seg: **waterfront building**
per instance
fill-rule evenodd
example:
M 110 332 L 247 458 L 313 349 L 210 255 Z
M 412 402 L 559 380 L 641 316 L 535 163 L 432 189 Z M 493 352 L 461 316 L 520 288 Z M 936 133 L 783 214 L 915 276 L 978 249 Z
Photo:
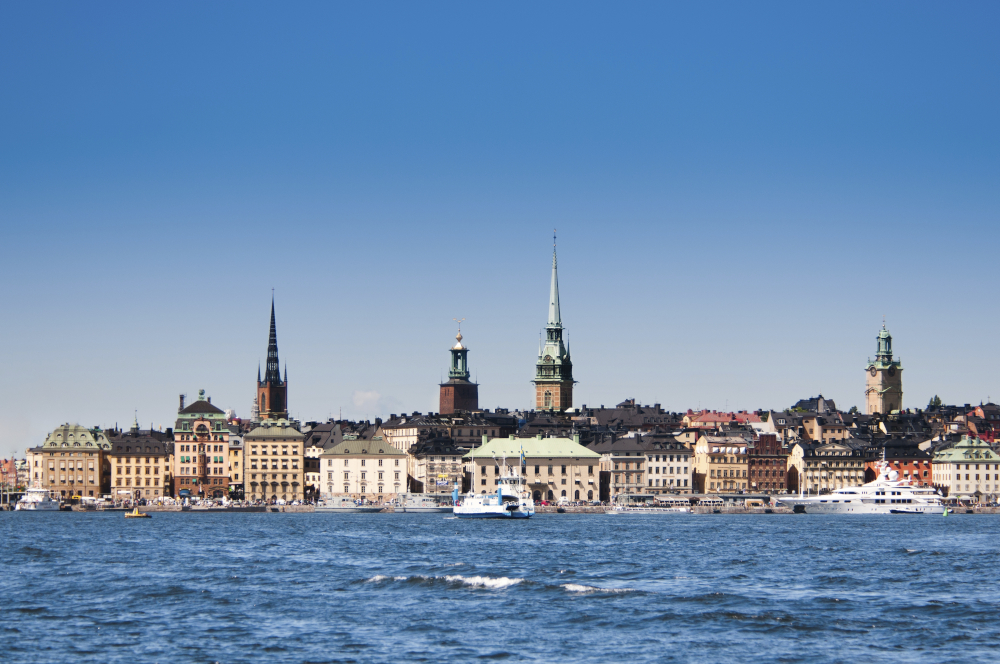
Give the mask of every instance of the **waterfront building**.
M 470 490 L 480 493 L 494 493 L 499 485 L 500 465 L 505 458 L 508 464 L 516 467 L 523 455 L 524 461 L 522 467 L 527 483 L 527 487 L 535 501 L 564 499 L 572 501 L 599 500 L 600 454 L 580 445 L 578 435 L 571 438 L 517 438 L 512 435 L 506 438 L 497 438 L 489 440 L 484 436 L 481 446 L 466 453 L 464 457 Z
M 225 412 L 212 404 L 204 389 L 198 391 L 198 399 L 185 406 L 185 395 L 180 395 L 178 413 L 173 432 L 175 441 L 173 461 L 174 495 L 180 497 L 222 498 L 228 494 L 229 476 L 229 451 L 228 446 L 230 431 Z
M 694 449 L 694 473 L 693 482 L 697 493 L 728 493 L 746 491 L 748 487 L 748 448 L 752 440 L 748 438 L 751 434 L 742 435 L 732 434 L 728 435 L 701 435 Z
M 872 443 L 867 452 L 865 482 L 873 481 L 878 477 L 879 467 L 883 460 L 899 473 L 899 478 L 903 480 L 911 480 L 922 485 L 929 485 L 933 483 L 932 470 L 933 457 L 931 452 L 921 449 L 921 444 L 929 444 L 929 440 L 916 438 L 892 438 Z
M 249 479 L 246 485 L 247 497 L 252 500 L 263 499 L 280 499 L 288 502 L 304 499 L 304 435 L 295 428 L 294 423 L 284 419 L 263 420 L 258 426 L 244 436 L 244 458 L 249 467 L 244 468 L 245 474 L 249 472 Z
M 544 344 L 540 340 L 540 345 L 534 381 L 535 389 L 535 410 L 545 410 L 566 411 L 572 407 L 573 389 L 572 361 L 568 342 L 564 342 L 559 295 L 558 283 L 556 249 L 554 240 L 549 305 Z
M 307 499 L 315 498 L 320 492 L 320 457 L 324 450 L 324 442 L 328 442 L 334 429 L 340 429 L 336 423 L 326 423 L 321 425 L 317 423 L 308 423 L 303 432 L 303 443 L 304 449 L 303 456 L 304 494 Z
M 321 497 L 327 499 L 336 496 L 347 496 L 368 501 L 381 502 L 393 499 L 399 493 L 407 490 L 407 454 L 389 444 L 383 436 L 375 435 L 367 439 L 358 437 L 354 434 L 345 434 L 341 442 L 325 450 L 319 458 L 322 481 Z
M 229 484 L 228 489 L 230 499 L 241 500 L 245 498 L 245 470 L 243 438 L 238 425 L 231 424 L 228 445 L 228 466 Z
M 110 443 L 106 433 L 97 428 L 91 429 L 78 425 L 66 423 L 51 432 L 40 447 L 27 449 L 26 454 L 32 487 L 37 484 L 67 499 L 77 496 L 96 497 L 108 492 L 110 485 L 110 468 L 106 456 L 110 449 Z
M 619 500 L 618 496 L 634 496 L 647 494 L 645 483 L 647 475 L 646 452 L 652 449 L 652 445 L 638 437 L 629 436 L 621 438 L 603 440 L 590 446 L 590 450 L 600 455 L 599 467 L 602 478 L 607 478 L 608 485 L 606 493 L 609 501 Z
M 174 444 L 171 433 L 152 430 L 141 430 L 136 420 L 130 430 L 109 437 L 110 449 L 107 454 L 107 460 L 111 473 L 111 494 L 114 499 L 125 500 L 154 499 L 171 495 L 171 463 Z
M 288 420 L 287 390 L 287 363 L 285 369 L 285 375 L 283 381 L 280 374 L 276 329 L 274 301 L 272 296 L 268 347 L 264 378 L 261 381 L 260 368 L 258 370 L 256 406 L 260 420 L 277 419 Z
M 748 468 L 748 487 L 752 493 L 777 493 L 787 489 L 786 478 L 788 452 L 781 444 L 775 434 L 760 434 L 754 442 L 748 448 L 747 464 Z
M 979 502 L 993 501 L 1000 492 L 1000 455 L 990 447 L 989 443 L 978 437 L 964 435 L 953 447 L 942 449 L 934 453 L 932 464 L 932 481 L 946 496 Z
M 900 359 L 893 359 L 892 344 L 892 338 L 884 324 L 877 337 L 877 352 L 875 361 L 869 360 L 866 366 L 866 388 L 865 392 L 866 414 L 880 413 L 884 415 L 903 409 L 903 395 L 901 379 L 902 368 Z
M 862 441 L 852 439 L 845 441 L 837 441 L 822 443 L 799 441 L 790 446 L 788 461 L 788 487 L 790 491 L 796 492 L 800 490 L 811 493 L 825 493 L 833 490 L 865 484 L 865 470 L 868 459 L 867 444 Z
M 442 415 L 448 415 L 462 411 L 475 411 L 479 410 L 478 401 L 478 384 L 470 381 L 470 373 L 468 365 L 468 348 L 462 344 L 463 338 L 459 327 L 455 345 L 450 349 L 451 361 L 448 381 L 440 385 L 439 410 Z
M 409 480 L 408 492 L 417 493 L 450 493 L 455 485 L 462 487 L 463 493 L 469 490 L 465 481 L 463 457 L 469 448 L 459 447 L 451 437 L 442 436 L 436 438 L 425 440 L 411 447 L 408 453 L 407 465 Z

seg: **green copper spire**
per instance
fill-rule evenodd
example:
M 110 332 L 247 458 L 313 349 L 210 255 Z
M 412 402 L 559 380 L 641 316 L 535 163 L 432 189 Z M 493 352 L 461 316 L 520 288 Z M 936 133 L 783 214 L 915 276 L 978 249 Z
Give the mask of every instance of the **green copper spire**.
M 548 326 L 561 326 L 561 317 L 559 297 L 557 267 L 556 244 L 556 236 L 554 231 L 553 240 L 553 246 L 552 269 L 550 289 L 550 300 L 548 316 Z

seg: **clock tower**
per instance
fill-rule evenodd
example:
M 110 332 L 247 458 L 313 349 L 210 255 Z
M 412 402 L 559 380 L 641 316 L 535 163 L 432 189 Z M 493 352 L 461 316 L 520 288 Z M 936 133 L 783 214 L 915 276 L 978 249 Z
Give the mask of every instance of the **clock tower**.
M 572 365 L 568 343 L 564 343 L 559 297 L 555 240 L 554 236 L 549 310 L 544 345 L 540 344 L 534 383 L 536 390 L 535 409 L 540 410 L 549 410 L 564 411 L 572 407 L 573 384 Z
M 871 414 L 878 413 L 883 415 L 902 410 L 902 387 L 901 378 L 902 368 L 900 360 L 894 360 L 892 352 L 892 337 L 883 324 L 883 328 L 879 332 L 877 337 L 878 347 L 875 361 L 869 361 L 866 367 L 866 413 Z

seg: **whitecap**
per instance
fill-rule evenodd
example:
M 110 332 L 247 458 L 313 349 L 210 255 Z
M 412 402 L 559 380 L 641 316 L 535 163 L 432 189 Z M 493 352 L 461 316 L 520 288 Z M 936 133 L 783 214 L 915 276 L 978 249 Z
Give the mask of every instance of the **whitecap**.
M 581 594 L 598 593 L 608 593 L 617 594 L 630 592 L 634 592 L 634 589 L 628 588 L 605 588 L 576 584 L 561 584 L 561 586 L 569 592 Z
M 370 578 L 365 581 L 367 583 L 378 583 L 389 580 L 400 581 L 405 581 L 409 577 L 403 576 L 396 576 L 390 577 L 386 575 L 377 575 Z
M 443 578 L 450 582 L 458 582 L 475 587 L 482 587 L 494 589 L 503 589 L 520 583 L 524 580 L 520 578 L 497 577 L 499 578 L 480 576 L 464 577 L 460 575 L 448 575 Z

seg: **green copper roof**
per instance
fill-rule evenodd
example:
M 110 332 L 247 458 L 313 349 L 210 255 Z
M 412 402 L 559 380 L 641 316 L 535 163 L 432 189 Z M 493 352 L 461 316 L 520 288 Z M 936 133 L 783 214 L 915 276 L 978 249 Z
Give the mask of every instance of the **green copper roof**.
M 600 455 L 569 438 L 511 438 L 495 438 L 486 442 L 480 447 L 464 455 L 463 459 L 502 457 L 506 456 L 510 461 L 519 457 L 522 451 L 526 458 L 548 458 L 565 457 L 599 459 Z
M 940 463 L 962 463 L 980 460 L 994 462 L 1000 461 L 1000 455 L 993 451 L 987 442 L 975 437 L 963 435 L 961 440 L 954 447 L 934 453 L 933 461 Z

